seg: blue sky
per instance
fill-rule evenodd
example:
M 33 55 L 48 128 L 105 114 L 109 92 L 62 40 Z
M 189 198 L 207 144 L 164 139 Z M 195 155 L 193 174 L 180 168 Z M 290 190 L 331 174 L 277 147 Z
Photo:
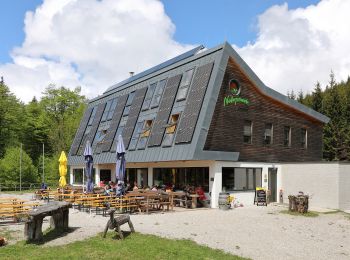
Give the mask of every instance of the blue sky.
M 201 0 L 163 0 L 166 13 L 169 15 L 176 27 L 174 38 L 178 41 L 190 44 L 204 44 L 205 46 L 212 47 L 225 40 L 241 47 L 249 41 L 254 41 L 257 33 L 256 26 L 257 16 L 273 5 L 280 4 L 287 2 L 290 8 L 304 7 L 319 2 L 319 0 L 294 0 L 290 1 L 276 0 L 221 0 L 217 1 Z M 20 46 L 24 39 L 24 19 L 26 11 L 34 11 L 36 7 L 42 3 L 42 0 L 4 0 L 1 5 L 0 26 L 1 35 L 0 56 L 0 64 L 11 61 L 10 53 L 13 47 Z
M 350 44 L 350 0 L 214 0 L 125 0 L 3 0 L 1 5 L 0 26 L 0 76 L 4 76 L 5 82 L 13 93 L 23 101 L 28 103 L 35 95 L 38 99 L 49 84 L 71 88 L 81 86 L 83 94 L 90 98 L 103 93 L 110 86 L 128 77 L 128 71 L 140 72 L 201 44 L 209 48 L 227 40 L 266 85 L 284 94 L 292 90 L 310 92 L 318 80 L 324 88 L 328 82 L 331 69 L 335 74 L 337 80 L 346 80 L 350 73 L 350 53 L 347 48 Z

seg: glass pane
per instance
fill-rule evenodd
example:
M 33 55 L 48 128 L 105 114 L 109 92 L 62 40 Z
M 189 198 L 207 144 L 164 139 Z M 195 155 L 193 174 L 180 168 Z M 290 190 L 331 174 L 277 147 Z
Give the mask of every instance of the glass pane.
M 135 150 L 136 149 L 136 145 L 138 140 L 138 138 L 132 138 L 129 145 L 128 150 Z
M 152 108 L 159 106 L 160 101 L 166 82 L 166 80 L 161 80 L 163 81 L 160 81 L 156 88 L 155 93 L 152 99 L 151 105 L 151 109 Z
M 174 134 L 167 134 L 165 136 L 164 135 L 163 146 L 171 146 L 173 142 L 174 136 Z
M 130 106 L 126 106 L 128 107 L 125 107 L 123 112 L 123 116 L 125 116 L 129 115 L 130 110 Z
M 186 71 L 183 75 L 182 80 L 180 86 L 180 87 L 183 86 L 190 85 L 193 73 L 194 70 L 192 69 L 188 71 Z
M 147 137 L 144 137 L 140 138 L 138 142 L 137 149 L 144 149 L 146 146 L 148 138 Z
M 247 189 L 247 187 L 246 168 L 235 168 L 234 175 L 234 190 L 243 190 Z
M 187 94 L 189 85 L 187 86 L 179 89 L 179 91 L 177 97 L 177 101 L 186 99 Z
M 107 120 L 111 120 L 113 116 L 113 114 L 115 110 L 117 104 L 117 100 L 116 98 L 112 100 L 112 102 L 109 112 L 107 116 Z
M 143 104 L 142 109 L 143 111 L 148 109 L 151 103 L 151 99 L 147 99 L 149 100 L 145 100 Z
M 247 169 L 248 181 L 248 185 L 247 185 L 249 190 L 251 190 L 255 189 L 254 180 L 254 170 L 252 169 Z
M 251 135 L 251 125 L 244 125 L 244 135 L 249 136 Z
M 91 114 L 88 124 L 89 126 L 93 124 L 92 123 L 96 113 L 96 107 L 94 107 Z
M 135 94 L 135 92 L 131 92 L 128 97 L 127 101 L 126 106 L 130 106 L 134 98 Z
M 256 187 L 262 187 L 262 169 L 256 168 L 255 171 L 255 183 Z M 254 188 L 255 190 L 255 187 Z

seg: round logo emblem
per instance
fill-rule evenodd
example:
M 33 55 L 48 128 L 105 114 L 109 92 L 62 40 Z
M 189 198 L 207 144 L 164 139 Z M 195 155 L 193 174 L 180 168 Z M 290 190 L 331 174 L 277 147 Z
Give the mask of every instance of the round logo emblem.
M 231 79 L 229 83 L 229 90 L 232 95 L 238 96 L 240 93 L 241 89 L 238 81 L 234 79 Z

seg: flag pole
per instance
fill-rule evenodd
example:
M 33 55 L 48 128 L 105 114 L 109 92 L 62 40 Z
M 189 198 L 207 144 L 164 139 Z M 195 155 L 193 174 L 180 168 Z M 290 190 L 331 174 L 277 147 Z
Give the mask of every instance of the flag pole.
M 45 156 L 44 153 L 44 142 L 43 144 L 43 165 L 42 178 L 42 182 L 45 183 L 45 179 L 44 170 L 45 166 L 44 157 Z
M 22 189 L 22 142 L 20 145 L 20 192 Z

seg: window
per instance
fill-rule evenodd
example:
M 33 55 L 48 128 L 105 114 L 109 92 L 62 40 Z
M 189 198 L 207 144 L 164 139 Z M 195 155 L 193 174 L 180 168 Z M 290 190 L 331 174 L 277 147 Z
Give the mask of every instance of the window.
M 106 129 L 102 129 L 98 131 L 96 135 L 94 143 L 102 143 L 107 133 L 107 130 Z
M 111 151 L 114 152 L 116 151 L 117 142 L 119 134 L 120 135 L 122 135 L 125 125 L 125 123 L 121 123 L 123 124 L 120 124 L 117 130 L 116 134 L 114 138 L 113 144 L 111 148 Z
M 97 110 L 96 107 L 97 106 L 95 106 L 92 111 L 88 124 L 88 126 L 91 126 L 93 122 L 94 116 L 95 118 L 96 110 Z
M 148 89 L 144 102 L 142 107 L 142 111 L 146 111 L 145 110 L 149 109 L 152 99 L 154 93 L 157 85 L 157 83 L 153 83 L 153 85 L 152 83 Z
M 175 190 L 183 190 L 186 186 L 190 186 L 197 187 L 200 185 L 203 187 L 204 191 L 209 192 L 209 168 L 205 167 L 189 167 L 185 168 L 153 168 L 153 184 L 159 186 L 164 185 L 168 186 L 175 185 Z
M 251 144 L 252 142 L 252 122 L 247 120 L 244 121 L 243 141 L 244 143 Z
M 264 139 L 264 144 L 267 145 L 268 145 L 272 144 L 273 134 L 273 125 L 271 123 L 267 123 L 265 124 Z
M 77 169 L 73 169 L 73 183 L 76 184 L 83 184 L 83 169 L 81 168 Z M 93 168 L 92 176 L 92 180 L 94 184 L 95 182 L 95 168 Z M 86 175 L 84 181 L 86 182 L 87 180 Z
M 284 146 L 287 147 L 291 147 L 291 127 L 289 126 L 284 126 Z
M 143 121 L 139 122 L 138 122 L 135 127 L 134 132 L 134 133 L 131 140 L 129 145 L 128 150 L 135 150 L 136 148 L 137 143 L 140 135 L 142 131 L 143 123 Z
M 180 85 L 177 97 L 177 101 L 185 100 L 187 96 L 188 90 L 189 89 L 192 78 L 193 73 L 194 69 L 192 69 L 187 71 L 183 74 L 183 76 Z
M 101 119 L 101 122 L 107 121 L 112 119 L 113 114 L 117 104 L 117 99 L 115 98 L 108 101 L 107 102 L 103 115 Z
M 139 140 L 137 146 L 138 149 L 145 149 L 149 135 L 150 135 L 151 128 L 153 123 L 153 120 L 145 120 L 144 126 Z
M 163 141 L 163 146 L 171 146 L 173 142 L 176 130 L 177 125 L 179 118 L 179 114 L 174 114 L 172 115 L 171 115 L 169 124 L 166 127 L 165 135 Z
M 262 169 L 260 168 L 229 168 L 224 167 L 223 169 L 222 167 L 222 184 L 223 190 L 227 191 L 244 190 L 255 190 L 256 187 L 261 187 L 262 185 Z
M 123 113 L 122 117 L 123 115 L 123 117 L 129 115 L 131 105 L 135 95 L 135 92 L 131 92 L 128 97 Z
M 73 169 L 73 183 L 76 184 L 83 184 L 83 169 Z
M 301 128 L 301 148 L 302 148 L 306 149 L 307 147 L 307 130 L 305 128 Z
M 166 80 L 165 78 L 164 80 L 160 81 L 157 86 L 153 97 L 151 103 L 151 108 L 154 108 L 159 106 L 160 100 L 162 96 L 164 88 L 165 88 Z

